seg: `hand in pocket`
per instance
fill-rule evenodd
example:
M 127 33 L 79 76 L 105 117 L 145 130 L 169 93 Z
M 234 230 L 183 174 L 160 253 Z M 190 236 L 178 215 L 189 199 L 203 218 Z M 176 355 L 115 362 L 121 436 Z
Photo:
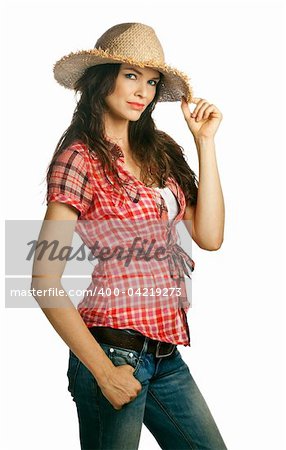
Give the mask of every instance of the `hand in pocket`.
M 102 393 L 116 410 L 120 410 L 124 404 L 126 404 L 134 400 L 140 393 L 142 389 L 142 385 L 133 375 L 135 368 L 128 364 L 121 365 L 115 366 L 108 378 L 108 381 L 103 385 L 99 385 Z

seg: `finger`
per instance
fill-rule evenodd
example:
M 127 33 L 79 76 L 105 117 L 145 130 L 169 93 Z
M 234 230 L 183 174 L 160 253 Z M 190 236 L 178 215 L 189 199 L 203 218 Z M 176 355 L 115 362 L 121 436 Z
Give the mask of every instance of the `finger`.
M 182 111 L 184 115 L 185 120 L 187 120 L 187 121 L 191 119 L 192 119 L 191 114 L 191 112 L 187 103 L 182 101 L 181 106 Z
M 181 108 L 186 111 L 190 110 L 189 109 L 188 103 L 187 102 L 184 96 L 183 98 L 182 96 L 181 101 Z
M 197 98 L 193 97 L 191 101 L 191 103 L 197 104 L 200 100 L 203 100 L 201 98 Z
M 207 103 L 210 104 L 206 101 L 208 100 L 203 99 L 199 99 L 201 100 L 197 103 L 195 108 L 193 112 L 197 111 L 195 112 L 197 112 L 203 104 Z
M 207 103 L 203 103 L 198 112 L 196 116 L 196 121 L 198 121 L 202 120 L 204 113 L 207 109 L 209 107 L 209 103 L 205 102 Z
M 210 109 L 208 110 L 207 111 L 208 115 L 210 115 L 214 118 L 218 118 L 222 119 L 222 114 L 219 110 L 215 105 L 210 105 Z
M 200 99 L 192 113 L 192 117 L 196 117 L 197 114 L 203 104 L 207 103 L 210 104 L 204 99 Z
M 208 106 L 204 111 L 202 117 L 202 119 L 208 119 L 211 113 L 215 112 L 216 111 L 216 107 L 212 104 Z
M 115 410 L 121 410 L 122 408 L 122 406 L 113 406 Z

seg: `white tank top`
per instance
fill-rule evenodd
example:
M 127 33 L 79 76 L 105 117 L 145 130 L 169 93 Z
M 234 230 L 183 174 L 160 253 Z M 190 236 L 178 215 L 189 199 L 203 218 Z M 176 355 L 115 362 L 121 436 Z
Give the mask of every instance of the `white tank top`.
M 160 188 L 158 187 L 153 188 L 160 192 L 166 203 L 168 210 L 168 215 L 169 221 L 172 221 L 177 215 L 179 210 L 178 203 L 176 197 L 172 191 L 169 187 Z

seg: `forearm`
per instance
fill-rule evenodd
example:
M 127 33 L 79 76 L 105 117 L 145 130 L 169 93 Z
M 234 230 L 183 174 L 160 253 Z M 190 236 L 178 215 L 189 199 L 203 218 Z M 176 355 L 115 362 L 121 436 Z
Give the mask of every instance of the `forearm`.
M 32 282 L 32 288 L 43 291 L 51 287 L 59 290 L 62 289 L 65 293 L 65 297 L 53 297 L 51 302 L 46 296 L 34 296 L 46 316 L 56 331 L 72 351 L 90 371 L 94 376 L 100 385 L 106 385 L 111 371 L 114 366 L 90 332 L 79 313 L 64 290 L 60 282 L 53 282 L 46 280 Z M 48 307 L 50 305 L 54 307 Z
M 197 149 L 199 161 L 199 184 L 196 210 L 194 220 L 194 226 L 197 236 L 204 247 L 215 250 L 219 248 L 223 241 L 225 217 L 225 211 L 224 202 L 217 164 L 215 150 L 215 144 L 213 139 L 200 139 L 195 141 Z

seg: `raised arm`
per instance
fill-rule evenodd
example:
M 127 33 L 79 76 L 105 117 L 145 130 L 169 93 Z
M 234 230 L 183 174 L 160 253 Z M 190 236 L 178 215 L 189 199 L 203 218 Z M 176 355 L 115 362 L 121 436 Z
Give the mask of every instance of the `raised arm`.
M 199 181 L 197 201 L 196 206 L 187 206 L 183 219 L 187 222 L 184 222 L 194 241 L 202 248 L 208 250 L 218 250 L 223 243 L 225 216 L 225 207 L 216 158 L 214 137 L 222 118 L 222 114 L 215 105 L 209 103 L 203 99 L 194 98 L 193 101 L 196 105 L 192 114 L 187 103 L 183 98 L 181 106 L 184 116 L 189 128 L 193 135 L 197 150 L 199 162 Z

